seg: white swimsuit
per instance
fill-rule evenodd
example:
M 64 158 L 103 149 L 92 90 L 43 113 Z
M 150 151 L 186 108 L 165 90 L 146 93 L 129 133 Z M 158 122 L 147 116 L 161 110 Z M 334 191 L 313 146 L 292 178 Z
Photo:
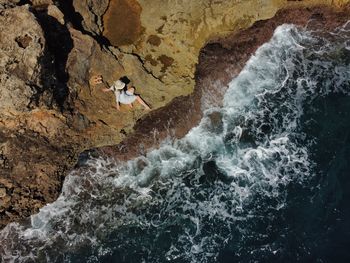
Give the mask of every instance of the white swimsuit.
M 118 80 L 113 83 L 113 85 L 108 89 L 114 91 L 116 97 L 116 101 L 117 103 L 119 102 L 123 104 L 129 104 L 133 103 L 136 99 L 137 97 L 133 94 L 129 92 L 124 90 L 125 84 L 125 83 L 119 80 Z
M 129 104 L 133 103 L 136 99 L 136 96 L 133 94 L 127 91 L 121 90 L 122 91 L 118 91 L 118 96 L 119 94 L 118 100 L 120 103 L 125 104 Z

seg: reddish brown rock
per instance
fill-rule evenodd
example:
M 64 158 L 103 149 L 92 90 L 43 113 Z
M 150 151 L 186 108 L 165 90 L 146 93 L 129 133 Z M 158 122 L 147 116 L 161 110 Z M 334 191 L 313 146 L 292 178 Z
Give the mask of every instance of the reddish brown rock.
M 107 11 L 104 17 L 104 30 L 103 34 L 108 38 L 112 45 L 116 46 L 120 46 L 134 44 L 138 40 L 142 33 L 142 29 L 140 17 L 141 13 L 141 7 L 137 0 L 114 0 L 116 1 L 111 1 Z

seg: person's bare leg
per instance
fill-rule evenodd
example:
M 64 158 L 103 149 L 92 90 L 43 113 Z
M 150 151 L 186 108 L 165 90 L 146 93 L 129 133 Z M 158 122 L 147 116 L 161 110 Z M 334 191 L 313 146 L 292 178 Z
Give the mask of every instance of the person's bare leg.
M 142 100 L 140 96 L 136 96 L 137 103 L 138 101 L 141 105 L 145 107 L 145 109 L 150 110 L 150 107 Z
M 130 104 L 128 104 L 130 108 L 133 108 L 133 106 L 131 102 Z
M 115 104 L 117 105 L 113 105 L 112 107 L 118 110 L 119 111 L 120 111 L 120 107 L 119 104 Z

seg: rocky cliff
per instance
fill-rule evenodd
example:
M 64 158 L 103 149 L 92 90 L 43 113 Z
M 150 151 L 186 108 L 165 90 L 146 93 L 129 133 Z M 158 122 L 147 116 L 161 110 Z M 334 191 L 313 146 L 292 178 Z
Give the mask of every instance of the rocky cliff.
M 157 143 L 172 131 L 175 136 L 182 136 L 199 120 L 202 106 L 219 102 L 212 99 L 219 98 L 228 80 L 238 73 L 251 53 L 271 35 L 274 28 L 281 23 L 297 21 L 302 24 L 323 11 L 314 7 L 318 5 L 328 5 L 335 9 L 331 12 L 346 11 L 348 0 L 289 1 L 283 0 L 260 1 L 254 0 L 217 1 L 111 0 L 94 1 L 90 0 L 0 0 L 0 227 L 12 221 L 21 219 L 35 212 L 45 204 L 57 199 L 65 174 L 76 164 L 78 154 L 87 149 L 110 145 L 118 146 L 100 148 L 99 153 L 123 159 L 127 158 Z M 114 98 L 112 94 L 101 92 L 102 85 L 91 85 L 90 78 L 100 73 L 108 83 L 122 76 L 128 76 L 136 87 L 138 92 L 152 107 L 152 112 L 147 113 L 137 106 L 132 111 L 123 106 L 120 112 L 113 108 Z M 279 12 L 279 18 L 265 30 L 259 31 L 259 23 L 253 26 L 254 31 L 243 31 L 257 21 L 272 18 L 279 10 L 288 8 L 288 13 Z M 233 65 L 229 73 L 225 71 L 229 62 Z M 214 50 L 223 54 L 218 57 Z

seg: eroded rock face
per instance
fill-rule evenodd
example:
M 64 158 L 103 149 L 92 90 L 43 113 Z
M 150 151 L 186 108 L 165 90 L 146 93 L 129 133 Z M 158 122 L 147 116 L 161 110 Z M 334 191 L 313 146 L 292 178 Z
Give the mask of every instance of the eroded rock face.
M 31 98 L 34 96 L 35 92 L 34 86 L 38 86 L 40 81 L 40 75 L 41 67 L 39 60 L 43 55 L 44 51 L 45 39 L 41 28 L 34 16 L 28 9 L 28 7 L 23 6 L 4 10 L 0 18 L 0 50 L 1 54 L 0 59 L 0 68 L 2 69 L 0 73 L 0 84 L 2 87 L 0 90 L 0 111 L 27 111 L 30 107 Z
M 40 59 L 44 55 L 45 43 L 44 34 L 33 13 L 29 11 L 28 5 L 1 10 L 0 25 L 0 66 L 1 70 L 0 75 L 0 154 L 0 205 L 1 225 L 10 221 L 29 215 L 44 204 L 55 199 L 61 186 L 60 177 L 56 175 L 50 158 L 46 154 L 57 155 L 57 151 L 53 149 L 49 150 L 45 139 L 35 132 L 28 132 L 30 126 L 35 125 L 36 119 L 28 123 L 31 118 L 22 118 L 26 115 L 33 117 L 30 113 L 34 106 L 33 102 L 37 93 L 37 89 L 41 84 L 41 66 Z M 54 128 L 55 124 L 50 121 L 50 116 L 42 116 L 43 123 L 42 130 L 46 127 Z M 39 183 L 42 178 L 45 184 Z M 55 170 L 63 168 L 57 166 Z M 58 159 L 62 161 L 62 155 Z
M 350 1 L 286 1 L 282 0 L 270 1 L 172 1 L 154 0 L 151 5 L 148 0 L 106 0 L 98 1 L 88 0 L 54 1 L 48 0 L 26 1 L 31 5 L 22 5 L 23 1 L 9 0 L 0 0 L 0 222 L 0 227 L 9 222 L 23 218 L 35 212 L 45 204 L 57 199 L 65 174 L 76 163 L 77 155 L 85 149 L 109 145 L 120 145 L 101 148 L 100 153 L 122 159 L 126 159 L 140 153 L 140 145 L 144 149 L 155 145 L 173 129 L 175 136 L 181 137 L 200 120 L 202 101 L 210 104 L 219 102 L 203 100 L 202 92 L 218 94 L 217 86 L 224 87 L 230 78 L 237 74 L 255 48 L 268 39 L 274 29 L 282 20 L 269 24 L 269 32 L 257 28 L 242 35 L 233 33 L 249 26 L 255 21 L 272 17 L 279 8 L 286 7 L 310 6 L 321 3 L 341 5 Z M 144 99 L 152 106 L 153 110 L 147 117 L 141 107 L 136 107 L 131 111 L 123 106 L 121 112 L 116 111 L 114 94 L 101 92 L 103 85 L 90 86 L 89 79 L 101 73 L 108 84 L 122 76 L 128 76 Z M 310 8 L 308 13 L 288 13 L 291 23 L 297 16 L 304 17 L 303 24 L 313 14 Z M 195 89 L 195 69 L 199 55 L 201 63 L 197 69 Z M 201 54 L 200 49 L 208 40 L 212 40 Z M 231 33 L 227 38 L 215 40 L 217 37 Z M 230 62 L 230 75 L 225 70 Z
M 70 10 L 70 12 L 75 10 L 79 13 L 75 14 L 77 22 L 75 23 L 80 23 L 83 28 L 88 31 L 92 32 L 96 35 L 100 34 L 103 30 L 103 26 L 102 17 L 107 10 L 109 4 L 109 0 L 103 0 L 97 1 L 91 0 L 71 1 L 67 1 L 63 0 L 58 3 L 65 7 L 67 11 Z M 81 13 L 85 15 L 85 18 L 81 17 Z
M 74 144 L 67 143 L 73 134 L 67 123 L 67 118 L 53 105 L 54 95 L 54 87 L 59 82 L 53 81 L 56 77 L 53 71 L 52 58 L 48 50 L 47 38 L 37 18 L 27 5 L 17 6 L 12 3 L 5 4 L 1 11 L 0 23 L 0 123 L 0 225 L 28 216 L 45 204 L 56 199 L 59 193 L 62 183 L 63 174 L 74 162 L 75 155 Z

